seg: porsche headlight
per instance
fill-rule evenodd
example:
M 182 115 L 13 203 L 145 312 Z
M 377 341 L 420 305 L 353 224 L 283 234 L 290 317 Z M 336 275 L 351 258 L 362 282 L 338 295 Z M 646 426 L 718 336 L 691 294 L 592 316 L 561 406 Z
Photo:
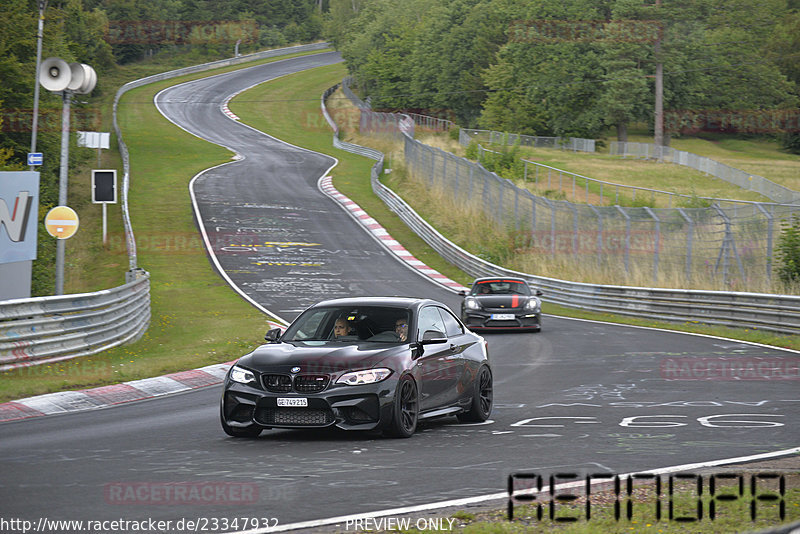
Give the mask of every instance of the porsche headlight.
M 478 310 L 480 307 L 476 299 L 469 297 L 465 299 L 465 307 L 468 309 Z
M 540 303 L 539 299 L 534 298 L 530 298 L 526 304 L 525 309 L 527 310 L 538 311 L 540 307 Z
M 391 369 L 381 368 L 375 368 L 377 369 L 372 369 L 357 371 L 346 373 L 339 377 L 336 382 L 337 384 L 354 385 L 360 385 L 376 383 L 386 379 L 391 373 Z
M 235 382 L 246 384 L 255 382 L 255 375 L 250 371 L 238 366 L 233 366 L 230 373 L 230 378 Z

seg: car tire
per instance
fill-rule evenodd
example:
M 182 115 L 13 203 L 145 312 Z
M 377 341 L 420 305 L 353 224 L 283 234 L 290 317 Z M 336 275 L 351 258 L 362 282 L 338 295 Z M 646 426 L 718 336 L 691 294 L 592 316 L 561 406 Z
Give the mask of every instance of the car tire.
M 247 427 L 232 427 L 225 422 L 222 404 L 220 407 L 220 421 L 224 432 L 231 437 L 244 438 L 253 438 L 258 437 L 263 429 L 259 426 L 255 425 L 251 425 Z
M 413 378 L 408 375 L 403 375 L 400 379 L 396 389 L 395 398 L 392 413 L 392 420 L 384 432 L 388 437 L 405 438 L 411 437 L 415 433 L 418 420 L 419 406 L 419 402 L 417 386 Z
M 457 416 L 460 422 L 483 422 L 487 420 L 492 411 L 493 399 L 493 380 L 491 371 L 488 366 L 483 365 L 479 370 L 474 383 L 474 392 L 470 408 L 467 412 L 462 413 Z

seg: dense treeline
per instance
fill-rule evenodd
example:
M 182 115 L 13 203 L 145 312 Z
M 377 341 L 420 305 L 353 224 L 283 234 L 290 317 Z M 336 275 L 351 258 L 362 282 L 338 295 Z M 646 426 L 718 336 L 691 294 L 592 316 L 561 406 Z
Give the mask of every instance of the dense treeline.
M 461 124 L 530 134 L 598 137 L 611 126 L 624 138 L 629 123 L 653 124 L 655 64 L 660 60 L 664 69 L 664 110 L 797 110 L 800 91 L 800 2 L 780 0 L 663 0 L 661 7 L 639 0 L 525 0 L 332 0 L 326 32 L 342 53 L 361 90 L 372 98 L 373 107 L 453 112 Z M 655 51 L 652 27 L 662 27 L 659 55 Z M 603 21 L 623 21 L 610 25 Z
M 108 119 L 102 120 L 101 102 L 107 102 L 116 89 L 112 85 L 120 66 L 146 58 L 163 56 L 172 58 L 170 65 L 191 64 L 232 56 L 237 37 L 242 38 L 239 53 L 320 39 L 324 15 L 329 6 L 326 0 L 48 0 L 45 14 L 42 57 L 57 56 L 69 62 L 81 62 L 92 66 L 98 72 L 98 85 L 89 97 L 74 99 L 71 130 L 109 130 Z M 27 170 L 25 154 L 30 150 L 37 39 L 38 2 L 34 0 L 1 0 L 0 8 L 0 170 Z M 41 90 L 37 151 L 45 154 L 44 165 L 40 167 L 40 216 L 57 203 L 60 143 L 61 101 L 60 96 Z M 40 227 L 38 259 L 34 264 L 33 294 L 38 295 L 53 294 L 52 271 L 54 243 Z M 70 150 L 70 169 L 75 169 L 88 155 L 87 151 Z

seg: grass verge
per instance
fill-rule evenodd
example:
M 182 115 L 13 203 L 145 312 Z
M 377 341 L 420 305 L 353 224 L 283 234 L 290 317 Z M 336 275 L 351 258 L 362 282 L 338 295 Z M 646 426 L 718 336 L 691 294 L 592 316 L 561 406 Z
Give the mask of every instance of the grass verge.
M 190 135 L 163 118 L 152 103 L 154 94 L 171 85 L 236 69 L 226 68 L 178 78 L 132 90 L 123 97 L 117 116 L 131 156 L 131 191 L 129 205 L 137 244 L 139 266 L 151 273 L 151 324 L 144 337 L 136 343 L 111 349 L 96 355 L 0 373 L 0 402 L 50 392 L 112 384 L 233 360 L 258 345 L 266 327 L 264 315 L 242 299 L 212 269 L 194 221 L 187 185 L 194 175 L 204 169 L 231 160 L 231 152 Z M 81 217 L 81 231 L 67 243 L 65 285 L 68 293 L 100 290 L 122 284 L 128 264 L 118 204 L 109 211 L 109 243 L 102 245 L 100 208 L 88 201 L 88 178 L 77 172 L 81 177 L 72 180 L 70 201 Z M 283 60 L 293 55 L 257 62 L 262 63 Z M 107 154 L 105 163 L 113 163 L 114 154 Z

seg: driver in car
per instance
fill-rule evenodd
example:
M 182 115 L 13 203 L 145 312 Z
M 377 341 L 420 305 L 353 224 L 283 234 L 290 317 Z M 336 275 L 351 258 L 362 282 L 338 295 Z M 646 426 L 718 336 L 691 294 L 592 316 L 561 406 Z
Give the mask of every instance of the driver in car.
M 345 316 L 343 316 L 338 318 L 335 322 L 333 330 L 335 338 L 339 338 L 345 336 L 352 335 L 353 331 L 352 327 L 349 324 Z

